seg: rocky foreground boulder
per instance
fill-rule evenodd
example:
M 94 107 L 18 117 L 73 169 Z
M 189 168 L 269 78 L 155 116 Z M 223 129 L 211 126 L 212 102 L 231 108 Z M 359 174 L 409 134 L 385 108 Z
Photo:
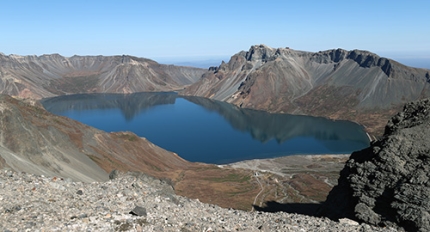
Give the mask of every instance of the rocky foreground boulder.
M 403 111 L 392 117 L 385 129 L 384 135 L 380 140 L 373 142 L 369 148 L 353 153 L 342 171 L 337 185 L 330 193 L 320 213 L 334 219 L 347 217 L 359 221 L 382 226 L 396 224 L 410 231 L 430 231 L 430 103 L 430 98 L 405 105 Z

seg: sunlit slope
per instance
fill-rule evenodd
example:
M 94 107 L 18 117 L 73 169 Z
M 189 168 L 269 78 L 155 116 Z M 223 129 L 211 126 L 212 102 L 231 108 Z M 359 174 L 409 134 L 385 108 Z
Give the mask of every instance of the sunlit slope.
M 171 91 L 181 89 L 188 85 L 197 81 L 205 70 L 197 68 L 168 65 L 159 64 L 153 60 L 124 55 L 122 56 L 82 56 L 64 57 L 57 54 L 37 56 L 25 56 L 11 55 L 7 56 L 0 53 L 0 93 L 16 96 L 36 98 L 36 99 L 66 94 L 99 92 L 104 93 L 128 93 L 148 91 Z
M 340 49 L 323 51 L 315 53 L 294 50 L 287 48 L 271 48 L 264 45 L 250 47 L 250 51 L 243 51 L 234 55 L 228 63 L 223 63 L 218 67 L 214 67 L 204 74 L 202 79 L 187 88 L 181 94 L 185 95 L 200 96 L 226 101 L 242 107 L 278 112 L 305 114 L 358 121 L 364 124 L 371 129 L 381 129 L 390 115 L 396 111 L 407 102 L 430 96 L 430 70 L 408 67 L 390 59 L 380 57 L 370 52 L 357 50 L 349 51 Z M 384 121 L 374 124 L 373 114 L 378 114 Z M 366 123 L 366 117 L 373 119 Z
M 86 182 L 107 180 L 109 171 L 116 169 L 135 171 L 142 171 L 155 176 L 169 175 L 161 173 L 185 167 L 190 164 L 174 154 L 154 145 L 148 141 L 128 132 L 108 133 L 101 131 L 65 117 L 57 116 L 49 113 L 36 103 L 23 102 L 6 95 L 0 95 L 0 155 L 3 159 L 2 166 L 6 166 L 15 170 L 38 174 L 63 177 Z

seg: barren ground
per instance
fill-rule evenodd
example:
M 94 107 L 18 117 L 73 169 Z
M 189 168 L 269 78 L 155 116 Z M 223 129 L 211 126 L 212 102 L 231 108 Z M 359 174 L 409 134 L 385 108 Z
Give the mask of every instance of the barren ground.
M 182 172 L 176 180 L 174 180 L 177 194 L 193 198 L 198 198 L 203 202 L 215 204 L 219 205 L 223 207 L 249 210 L 260 209 L 270 211 L 284 210 L 282 208 L 294 205 L 302 205 L 303 206 L 311 204 L 315 206 L 324 201 L 332 187 L 337 184 L 337 180 L 340 172 L 349 156 L 350 155 L 296 155 L 270 159 L 261 159 L 251 160 L 219 166 L 209 165 L 205 167 L 191 168 Z M 275 209 L 272 208 L 273 202 L 282 209 Z

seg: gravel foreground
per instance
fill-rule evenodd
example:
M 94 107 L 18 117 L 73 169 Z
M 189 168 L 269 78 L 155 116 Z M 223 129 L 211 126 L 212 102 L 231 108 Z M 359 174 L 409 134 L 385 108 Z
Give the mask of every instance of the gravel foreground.
M 130 173 L 122 174 L 115 172 L 111 173 L 111 180 L 106 182 L 84 183 L 56 177 L 47 177 L 15 172 L 8 170 L 0 170 L 0 231 L 398 231 L 394 228 L 379 228 L 346 219 L 337 222 L 324 218 L 319 218 L 296 214 L 282 213 L 248 212 L 231 209 L 226 209 L 213 205 L 201 203 L 196 199 L 190 199 L 175 195 L 172 187 L 165 182 L 140 173 Z

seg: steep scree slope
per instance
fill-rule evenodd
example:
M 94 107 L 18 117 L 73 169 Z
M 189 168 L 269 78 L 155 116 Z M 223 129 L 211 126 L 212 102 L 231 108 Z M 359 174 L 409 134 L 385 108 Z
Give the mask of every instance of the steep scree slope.
M 12 55 L 6 56 L 0 52 L 0 93 L 21 97 L 42 98 L 55 96 L 64 94 L 97 92 L 110 93 L 127 93 L 149 91 L 169 91 L 181 89 L 185 86 L 197 81 L 205 70 L 197 68 L 158 64 L 158 63 L 152 60 L 130 56 L 82 56 L 64 57 L 57 54 L 37 56 L 24 56 Z
M 212 68 L 202 76 L 202 79 L 190 86 L 180 94 L 206 97 L 229 102 L 243 107 L 259 109 L 277 112 L 304 114 L 357 121 L 367 126 L 369 131 L 377 130 L 382 131 L 383 124 L 407 102 L 430 96 L 429 70 L 408 67 L 390 59 L 382 58 L 370 52 L 357 50 L 349 51 L 340 49 L 323 51 L 317 53 L 298 51 L 287 48 L 274 49 L 263 45 L 251 47 L 249 51 L 243 51 L 231 57 L 230 62 Z
M 379 140 L 373 143 L 369 148 L 353 153 L 342 171 L 337 185 L 330 193 L 321 212 L 324 215 L 334 218 L 348 217 L 376 225 L 396 223 L 411 231 L 430 231 L 430 145 L 429 141 L 430 133 L 430 99 L 426 99 L 408 104 L 404 107 L 403 111 L 391 118 L 386 127 L 384 136 Z

